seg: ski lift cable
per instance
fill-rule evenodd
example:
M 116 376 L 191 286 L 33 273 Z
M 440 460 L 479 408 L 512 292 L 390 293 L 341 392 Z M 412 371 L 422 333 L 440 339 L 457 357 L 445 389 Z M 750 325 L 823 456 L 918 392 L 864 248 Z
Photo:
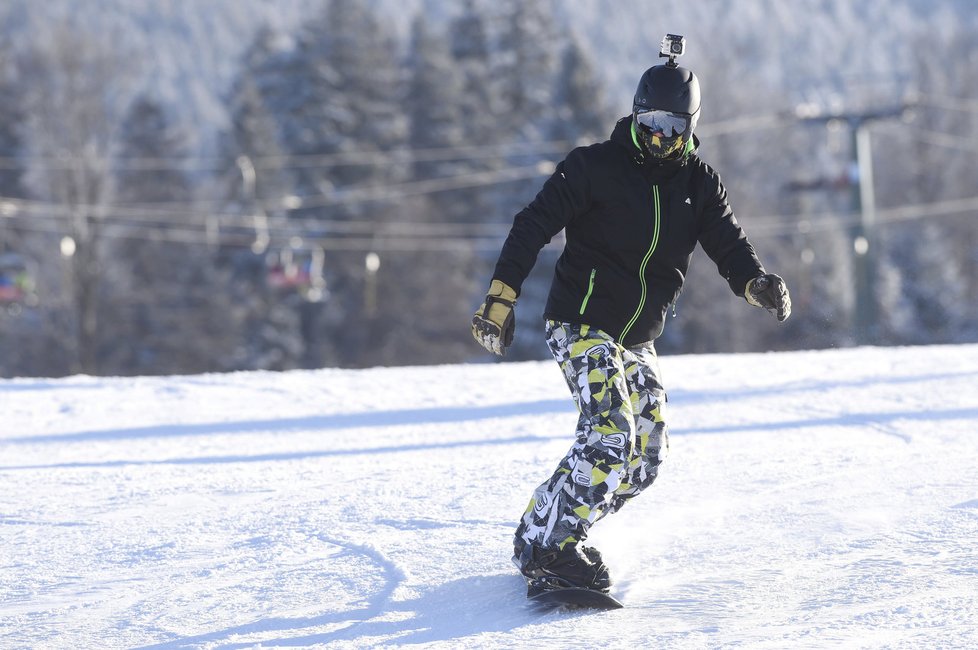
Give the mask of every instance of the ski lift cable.
M 334 196 L 319 195 L 302 199 L 302 204 L 296 210 L 324 207 L 341 204 L 389 200 L 441 192 L 530 179 L 551 174 L 553 170 L 553 162 L 498 170 L 469 173 L 449 177 L 419 180 L 397 184 L 345 189 L 338 190 Z
M 742 133 L 746 131 L 754 132 L 760 130 L 781 128 L 797 124 L 798 120 L 783 113 L 773 113 L 747 118 L 735 118 L 712 123 L 706 123 L 697 126 L 695 131 L 698 135 L 711 136 L 717 136 L 732 133 Z
M 908 138 L 915 142 L 923 144 L 948 148 L 971 153 L 978 153 L 978 139 L 964 136 L 957 136 L 940 132 L 930 131 L 924 134 L 910 132 L 905 129 L 897 130 L 896 135 Z
M 327 238 L 339 241 L 362 237 L 445 240 L 456 239 L 482 240 L 493 239 L 501 244 L 509 230 L 509 224 L 466 224 L 462 223 L 444 224 L 429 223 L 421 227 L 412 223 L 384 222 L 361 222 L 357 228 L 334 228 L 335 222 L 271 224 L 261 231 L 268 237 L 277 237 L 285 241 L 298 236 L 303 242 Z M 199 238 L 213 232 L 207 223 L 181 224 L 166 222 L 147 223 L 143 222 L 134 223 L 114 220 L 100 222 L 101 229 L 98 236 L 111 238 L 119 233 L 159 233 L 166 232 L 193 233 Z M 50 215 L 15 215 L 3 218 L 21 230 L 34 228 L 45 231 L 71 233 L 72 229 L 66 220 Z M 254 224 L 243 222 L 226 224 L 216 230 L 215 236 L 230 233 L 255 233 Z
M 515 142 L 496 145 L 463 145 L 452 147 L 421 149 L 410 149 L 406 148 L 383 151 L 359 151 L 322 154 L 267 156 L 254 157 L 258 169 L 296 169 L 337 166 L 354 164 L 373 165 L 383 164 L 390 165 L 401 165 L 419 162 L 430 162 L 472 160 L 510 156 L 533 156 L 569 150 L 573 143 L 565 140 L 544 142 Z
M 553 169 L 553 162 L 543 161 L 533 165 L 467 173 L 431 179 L 416 180 L 384 185 L 373 184 L 343 188 L 338 188 L 330 195 L 322 194 L 299 197 L 284 196 L 276 202 L 261 200 L 261 206 L 266 210 L 281 210 L 293 213 L 298 210 L 369 201 L 395 200 L 400 198 L 511 182 L 549 175 Z M 184 216 L 203 205 L 227 205 L 233 201 L 226 198 L 194 201 L 168 201 L 149 203 L 66 204 L 8 197 L 0 197 L 0 203 L 6 204 L 8 210 L 33 205 L 59 211 L 95 210 L 115 212 L 123 211 L 130 216 L 146 216 L 156 218 L 166 216 Z M 240 216 L 240 212 L 226 212 L 226 216 Z M 243 197 L 248 204 L 252 203 L 251 198 Z M 208 216 L 219 214 L 211 211 Z
M 510 224 L 501 222 L 473 222 L 367 221 L 355 221 L 282 219 L 269 221 L 269 229 L 286 230 L 299 228 L 311 232 L 335 235 L 370 233 L 394 236 L 440 236 L 455 235 L 471 236 L 494 235 L 507 232 Z M 254 223 L 248 215 L 213 215 L 210 220 L 186 221 L 139 219 L 135 220 L 110 214 L 97 220 L 101 227 L 125 227 L 135 229 L 174 229 L 185 228 L 203 230 L 208 228 L 231 229 L 254 229 Z M 57 215 L 44 210 L 26 211 L 0 217 L 0 221 L 6 220 L 10 223 L 50 222 L 68 224 L 73 223 L 67 214 Z
M 578 143 L 568 140 L 537 141 L 516 141 L 494 144 L 467 144 L 442 147 L 414 148 L 404 147 L 386 150 L 356 150 L 316 154 L 286 154 L 248 155 L 257 170 L 320 168 L 351 165 L 402 165 L 414 162 L 432 162 L 456 160 L 473 160 L 511 156 L 527 156 L 567 152 Z M 190 171 L 220 171 L 229 168 L 226 157 L 141 157 L 115 158 L 110 161 L 109 168 L 115 171 L 157 171 L 171 169 Z M 699 125 L 698 132 L 704 135 L 720 135 L 745 129 L 774 128 L 786 126 L 798 122 L 783 113 L 772 113 L 751 118 L 737 118 Z M 86 157 L 70 154 L 23 156 L 0 156 L 0 169 L 28 168 L 46 170 L 65 170 L 73 168 Z
M 928 95 L 927 97 L 918 100 L 913 104 L 965 112 L 978 113 L 978 100 L 967 98 L 958 98 L 950 96 L 934 95 Z
M 809 232 L 839 230 L 853 226 L 860 222 L 860 215 L 856 213 L 823 213 L 805 216 L 800 220 L 796 217 L 765 217 L 743 221 L 750 236 L 759 235 L 771 236 L 791 234 L 804 234 Z M 885 226 L 923 219 L 940 217 L 978 210 L 978 197 L 946 200 L 932 203 L 879 209 L 875 211 L 875 226 Z
M 567 140 L 533 142 L 519 141 L 505 143 L 476 145 L 470 144 L 445 147 L 419 148 L 399 148 L 387 150 L 356 150 L 317 154 L 248 155 L 256 169 L 295 169 L 352 165 L 402 165 L 414 162 L 432 162 L 458 160 L 473 160 L 511 156 L 532 156 L 570 150 L 574 143 Z M 189 171 L 222 170 L 228 168 L 227 159 L 218 157 L 133 157 L 114 159 L 108 167 L 116 171 L 157 171 L 163 169 L 181 169 Z M 71 155 L 50 155 L 46 156 L 15 157 L 7 156 L 0 157 L 0 169 L 26 167 L 38 169 L 60 170 L 73 168 L 82 157 Z
M 266 211 L 278 208 L 292 215 L 300 210 L 372 201 L 394 201 L 408 197 L 519 181 L 550 174 L 551 166 L 536 165 L 488 172 L 479 172 L 451 177 L 380 186 L 372 185 L 339 190 L 332 196 L 321 195 L 299 199 L 302 204 L 295 206 L 272 206 L 263 201 L 262 206 Z M 134 222 L 172 218 L 182 223 L 198 223 L 208 219 L 239 220 L 249 218 L 254 206 L 246 205 L 244 211 L 224 212 L 201 210 L 202 203 L 177 202 L 162 204 L 115 204 L 70 204 L 5 197 L 0 197 L 0 218 L 21 212 L 53 214 L 68 218 L 75 218 L 80 210 L 96 212 L 102 217 L 124 218 Z M 208 202 L 226 204 L 227 200 Z
M 180 227 L 205 228 L 215 220 L 218 228 L 253 228 L 253 217 L 239 212 L 225 213 L 200 211 L 192 204 L 183 204 L 184 210 L 140 212 L 127 206 L 98 206 L 101 216 L 96 219 L 101 223 L 154 229 Z M 375 232 L 379 229 L 392 235 L 404 236 L 417 233 L 426 236 L 450 233 L 466 235 L 473 230 L 476 237 L 483 231 L 498 233 L 501 228 L 508 228 L 509 223 L 435 222 L 395 222 L 317 220 L 305 227 L 321 231 L 326 230 L 335 233 Z M 0 219 L 16 220 L 19 224 L 27 219 L 53 220 L 69 222 L 77 217 L 78 210 L 92 207 L 0 197 Z M 905 220 L 973 209 L 978 203 L 978 197 L 967 198 L 877 210 L 877 220 Z M 466 183 L 438 184 L 442 179 L 405 184 L 407 192 L 389 193 L 383 187 L 377 195 L 353 197 L 358 199 L 391 200 L 414 193 L 419 194 L 493 182 L 504 182 L 521 178 L 523 173 L 509 175 L 505 178 L 466 179 Z M 752 232 L 760 229 L 791 230 L 798 219 L 798 215 L 768 215 L 750 218 L 749 228 Z M 839 216 L 835 213 L 805 215 L 805 220 L 810 223 L 823 223 Z M 522 170 L 529 176 L 540 172 L 531 168 Z M 165 219 L 170 216 L 183 216 L 181 220 Z M 299 220 L 289 217 L 288 222 L 293 225 Z
M 354 238 L 330 238 L 311 233 L 299 233 L 292 231 L 281 233 L 270 231 L 272 239 L 269 247 L 290 248 L 292 239 L 298 236 L 302 237 L 304 246 L 310 248 L 320 248 L 325 251 L 342 252 L 419 252 L 487 250 L 498 250 L 502 242 L 502 237 L 446 237 L 442 238 L 420 237 L 411 238 L 366 236 Z M 114 240 L 128 240 L 208 246 L 212 245 L 247 248 L 252 248 L 255 241 L 253 233 L 239 233 L 221 232 L 214 241 L 207 241 L 200 230 L 168 229 L 151 231 L 142 229 L 135 231 L 107 231 L 100 233 L 99 237 Z M 18 228 L 36 233 L 62 237 L 67 234 L 64 229 L 48 227 L 44 224 L 28 223 Z
M 300 237 L 305 245 L 332 251 L 395 251 L 498 250 L 507 233 L 500 231 L 494 235 L 452 234 L 437 236 L 422 232 L 405 232 L 389 233 L 374 231 L 357 236 L 331 236 L 319 230 L 273 227 L 267 233 L 277 246 L 286 247 L 296 237 Z M 237 225 L 239 231 L 223 230 L 209 241 L 202 226 L 168 224 L 157 229 L 143 224 L 130 224 L 130 227 L 113 227 L 102 230 L 98 235 L 107 239 L 135 240 L 187 244 L 217 244 L 223 246 L 251 247 L 254 243 L 254 233 L 247 224 Z M 817 215 L 766 217 L 745 221 L 745 225 L 752 237 L 768 237 L 845 230 L 859 222 L 859 214 L 822 213 Z M 978 210 L 978 196 L 923 204 L 876 210 L 877 226 L 882 227 L 925 218 L 933 218 Z M 22 221 L 22 214 L 3 218 L 16 220 L 18 229 L 55 235 L 69 234 L 71 229 L 58 227 L 51 219 Z M 385 224 L 367 224 L 376 228 Z

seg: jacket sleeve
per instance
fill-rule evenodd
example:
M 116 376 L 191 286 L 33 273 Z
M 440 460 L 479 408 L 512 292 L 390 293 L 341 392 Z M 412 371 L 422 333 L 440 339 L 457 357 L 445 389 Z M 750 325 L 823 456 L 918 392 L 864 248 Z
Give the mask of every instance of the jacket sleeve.
M 716 265 L 722 277 L 726 280 L 734 293 L 742 297 L 749 281 L 765 272 L 746 234 L 740 226 L 727 199 L 727 194 L 718 174 L 712 169 L 704 165 L 706 171 L 702 186 L 703 208 L 700 217 L 698 240 L 703 249 Z
M 590 186 L 583 148 L 574 150 L 560 163 L 531 203 L 516 215 L 495 267 L 493 278 L 501 280 L 513 288 L 519 294 L 522 284 L 534 266 L 540 250 L 574 218 L 586 211 L 590 201 Z

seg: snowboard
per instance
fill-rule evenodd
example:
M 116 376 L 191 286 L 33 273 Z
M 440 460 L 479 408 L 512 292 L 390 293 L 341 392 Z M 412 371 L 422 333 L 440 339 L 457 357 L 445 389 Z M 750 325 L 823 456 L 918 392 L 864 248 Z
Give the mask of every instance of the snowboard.
M 529 602 L 541 608 L 594 609 L 616 609 L 624 607 L 622 603 L 610 595 L 594 590 L 582 588 L 559 588 L 555 589 L 547 589 L 528 596 Z

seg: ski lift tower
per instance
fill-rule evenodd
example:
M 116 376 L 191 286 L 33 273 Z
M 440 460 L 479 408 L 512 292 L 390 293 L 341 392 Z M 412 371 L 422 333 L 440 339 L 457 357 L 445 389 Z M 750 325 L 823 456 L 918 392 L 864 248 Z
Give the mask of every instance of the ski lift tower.
M 835 123 L 848 125 L 851 138 L 851 156 L 849 178 L 852 189 L 851 202 L 853 213 L 860 215 L 851 228 L 850 237 L 852 247 L 855 293 L 854 331 L 856 342 L 861 345 L 874 343 L 878 332 L 877 296 L 875 286 L 877 245 L 875 229 L 875 197 L 873 177 L 871 140 L 869 126 L 878 121 L 905 119 L 909 106 L 903 105 L 882 110 L 862 112 L 825 114 L 800 108 L 798 114 L 802 121 L 826 124 Z

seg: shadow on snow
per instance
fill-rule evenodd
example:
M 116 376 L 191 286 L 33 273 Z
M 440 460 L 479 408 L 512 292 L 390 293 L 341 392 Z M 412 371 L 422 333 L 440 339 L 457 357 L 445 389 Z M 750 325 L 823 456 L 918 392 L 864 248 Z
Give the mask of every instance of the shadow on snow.
M 484 406 L 408 409 L 263 420 L 218 422 L 194 424 L 168 424 L 107 430 L 36 436 L 23 436 L 0 440 L 0 443 L 25 444 L 116 441 L 174 437 L 326 430 L 450 423 L 574 411 L 573 402 L 569 398 Z
M 525 583 L 515 573 L 467 577 L 431 587 L 414 599 L 397 602 L 390 602 L 390 593 L 383 594 L 366 607 L 351 611 L 331 613 L 320 617 L 270 619 L 194 637 L 183 638 L 145 647 L 141 650 L 172 650 L 198 646 L 205 643 L 212 647 L 230 650 L 266 645 L 274 647 L 307 647 L 320 644 L 378 639 L 379 643 L 427 643 L 457 639 L 488 633 L 509 633 L 522 626 L 534 624 L 555 614 L 542 614 L 534 610 L 525 602 Z M 227 641 L 236 635 L 261 634 L 264 638 L 259 641 Z M 323 633 L 302 632 L 312 628 L 326 625 L 344 625 L 339 629 Z M 382 615 L 389 619 L 392 615 L 398 620 L 372 620 Z M 282 633 L 274 639 L 268 633 Z

